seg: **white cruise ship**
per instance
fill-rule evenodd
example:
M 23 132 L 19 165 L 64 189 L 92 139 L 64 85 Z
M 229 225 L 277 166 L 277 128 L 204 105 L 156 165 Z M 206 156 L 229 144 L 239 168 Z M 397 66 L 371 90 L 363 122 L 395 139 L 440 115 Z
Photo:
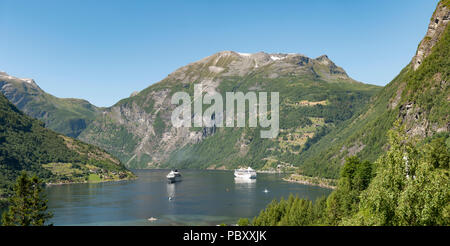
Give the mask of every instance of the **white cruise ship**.
M 256 175 L 257 176 L 255 169 L 254 171 L 251 167 L 246 168 L 248 169 L 236 169 L 234 173 L 235 177 L 237 178 L 252 179 L 256 179 Z
M 178 170 L 174 169 L 176 170 L 173 170 L 166 176 L 168 181 L 171 183 L 172 183 L 176 182 L 181 181 L 181 175 L 178 171 Z

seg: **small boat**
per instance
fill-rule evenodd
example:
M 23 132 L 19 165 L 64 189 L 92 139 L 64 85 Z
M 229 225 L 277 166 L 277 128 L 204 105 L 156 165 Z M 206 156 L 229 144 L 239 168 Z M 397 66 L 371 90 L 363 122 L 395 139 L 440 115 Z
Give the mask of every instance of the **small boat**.
M 176 182 L 181 181 L 181 175 L 176 168 L 175 170 L 171 170 L 171 172 L 166 176 L 169 183 L 173 183 Z
M 153 221 L 157 221 L 158 219 L 154 217 L 150 217 L 149 219 L 148 217 L 148 221 L 153 222 Z
M 248 169 L 236 169 L 234 173 L 234 175 L 236 178 L 251 179 L 256 179 L 256 175 L 257 176 L 255 169 L 254 171 L 251 167 L 246 168 Z
M 267 190 L 267 188 L 262 192 L 266 193 L 270 192 Z

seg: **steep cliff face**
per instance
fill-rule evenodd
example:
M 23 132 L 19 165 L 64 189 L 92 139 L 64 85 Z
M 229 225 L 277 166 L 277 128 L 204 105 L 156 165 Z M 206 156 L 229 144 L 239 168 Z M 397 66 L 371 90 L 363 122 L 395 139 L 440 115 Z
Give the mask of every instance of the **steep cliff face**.
M 395 121 L 399 120 L 405 128 L 407 134 L 418 141 L 436 134 L 447 134 L 450 130 L 450 94 L 448 81 L 450 72 L 450 34 L 448 22 L 450 11 L 450 1 L 446 0 L 439 3 L 433 16 L 426 35 L 418 47 L 416 54 L 409 65 L 404 68 L 397 77 L 375 96 L 363 111 L 325 137 L 300 157 L 304 166 L 314 170 L 310 175 L 322 175 L 324 169 L 341 166 L 347 156 L 356 155 L 363 159 L 374 161 L 380 154 L 388 149 L 387 140 L 387 131 L 393 127 Z
M 450 18 L 450 1 L 441 1 L 438 5 L 431 19 L 426 36 L 421 42 L 411 64 L 414 71 L 410 75 L 406 80 L 406 92 L 403 96 L 404 102 L 400 107 L 399 117 L 405 125 L 408 133 L 413 136 L 425 137 L 434 135 L 436 133 L 450 131 L 450 112 L 448 108 L 449 105 L 448 76 L 450 69 L 449 58 L 450 56 L 448 46 L 450 45 L 448 35 L 448 25 Z
M 236 158 L 248 158 L 254 160 L 250 153 L 258 141 L 254 130 L 250 129 L 196 128 L 174 128 L 171 124 L 171 114 L 176 106 L 171 104 L 171 97 L 175 92 L 184 91 L 193 96 L 194 84 L 201 84 L 204 92 L 216 92 L 221 93 L 239 91 L 245 92 L 252 91 L 280 92 L 280 120 L 281 128 L 280 139 L 270 140 L 265 144 L 275 152 L 258 155 L 251 165 L 262 167 L 269 163 L 275 166 L 281 163 L 281 157 L 275 157 L 286 150 L 289 156 L 300 153 L 307 140 L 315 135 L 319 128 L 331 127 L 349 117 L 365 103 L 371 95 L 380 88 L 374 86 L 366 85 L 351 79 L 342 68 L 338 67 L 326 55 L 314 59 L 298 54 L 269 54 L 262 52 L 252 54 L 224 51 L 205 58 L 176 70 L 163 80 L 103 111 L 80 135 L 80 139 L 104 148 L 117 156 L 129 166 L 142 168 L 172 165 L 181 165 L 185 167 L 216 168 L 225 166 L 238 165 Z M 211 155 L 216 152 L 224 153 L 228 150 L 226 158 L 219 160 L 223 154 Z M 219 142 L 225 146 L 212 146 L 211 142 Z M 204 151 L 209 152 L 208 157 L 200 153 Z M 210 140 L 204 143 L 205 138 Z
M 95 116 L 99 113 L 99 109 L 85 100 L 75 99 L 64 99 L 55 97 L 43 91 L 36 83 L 33 79 L 23 79 L 11 76 L 4 72 L 0 72 L 0 91 L 17 107 L 31 117 L 42 120 L 48 128 L 71 137 L 76 137 L 82 132 Z
M 432 17 L 425 37 L 420 43 L 415 56 L 412 61 L 413 70 L 417 70 L 422 63 L 425 58 L 431 53 L 432 49 L 436 43 L 440 40 L 445 30 L 450 19 L 449 9 L 450 7 L 448 1 L 443 1 L 439 3 L 437 8 Z

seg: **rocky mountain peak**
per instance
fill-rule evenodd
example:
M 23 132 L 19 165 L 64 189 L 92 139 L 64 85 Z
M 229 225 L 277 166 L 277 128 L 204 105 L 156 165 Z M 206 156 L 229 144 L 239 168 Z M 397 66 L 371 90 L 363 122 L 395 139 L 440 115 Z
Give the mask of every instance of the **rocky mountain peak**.
M 329 58 L 327 55 L 323 55 L 315 59 L 317 61 L 321 64 L 323 65 L 327 65 L 334 64 Z
M 327 79 L 346 80 L 350 79 L 344 70 L 331 61 L 327 55 L 323 55 L 315 59 L 310 58 L 304 55 L 296 53 L 269 53 L 263 52 L 247 53 L 232 51 L 222 51 L 182 67 L 169 75 L 170 78 L 174 78 L 184 84 L 204 78 L 211 79 L 226 76 L 243 76 L 252 72 L 258 71 L 268 75 L 269 77 L 274 78 L 289 74 L 295 74 L 299 75 L 307 74 L 311 74 L 317 77 L 326 77 Z
M 442 1 L 438 4 L 437 8 L 432 17 L 425 37 L 421 42 L 417 50 L 415 57 L 413 58 L 412 65 L 414 70 L 417 70 L 422 63 L 425 58 L 430 54 L 433 47 L 440 39 L 442 35 L 445 30 L 450 19 L 450 7 L 449 1 Z
M 133 91 L 130 95 L 130 97 L 133 97 L 139 94 L 139 91 Z
M 0 71 L 0 81 L 10 82 L 21 83 L 25 83 L 31 85 L 35 87 L 37 87 L 37 85 L 33 79 L 27 78 L 19 78 L 12 76 L 11 76 L 5 72 L 4 71 Z

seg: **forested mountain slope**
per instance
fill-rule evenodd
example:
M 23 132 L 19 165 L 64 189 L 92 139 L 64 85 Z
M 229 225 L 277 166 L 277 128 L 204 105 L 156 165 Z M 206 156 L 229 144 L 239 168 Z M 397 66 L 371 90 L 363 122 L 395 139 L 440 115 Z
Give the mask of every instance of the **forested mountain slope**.
M 26 115 L 20 111 L 2 95 L 0 95 L 0 197 L 5 196 L 9 191 L 10 186 L 15 180 L 18 174 L 23 170 L 31 172 L 41 178 L 47 183 L 92 182 L 126 179 L 135 177 L 131 172 L 127 170 L 121 162 L 106 152 L 97 147 L 60 134 L 45 128 L 43 123 Z
M 85 100 L 69 98 L 58 98 L 45 92 L 39 87 L 33 79 L 23 79 L 11 76 L 4 72 L 0 72 L 0 90 L 15 106 L 28 115 L 44 122 L 47 127 L 55 131 L 71 137 L 77 137 L 100 111 L 100 109 Z

